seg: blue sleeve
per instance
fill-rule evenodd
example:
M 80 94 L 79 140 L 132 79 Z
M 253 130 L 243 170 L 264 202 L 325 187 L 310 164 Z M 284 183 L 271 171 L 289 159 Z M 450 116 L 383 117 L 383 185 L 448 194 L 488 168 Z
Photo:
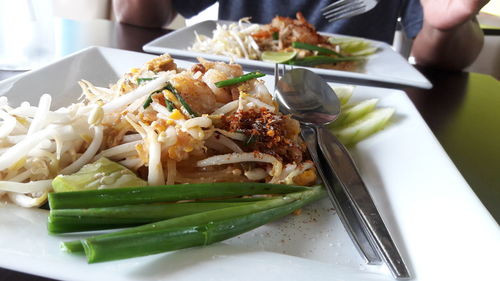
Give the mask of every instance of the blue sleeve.
M 187 18 L 191 18 L 212 5 L 218 1 L 216 0 L 173 0 L 173 5 L 175 10 L 184 17 Z
M 422 27 L 423 21 L 423 12 L 422 7 L 419 0 L 408 0 L 405 8 L 402 15 L 402 24 L 406 34 L 410 38 L 415 38 L 420 31 Z

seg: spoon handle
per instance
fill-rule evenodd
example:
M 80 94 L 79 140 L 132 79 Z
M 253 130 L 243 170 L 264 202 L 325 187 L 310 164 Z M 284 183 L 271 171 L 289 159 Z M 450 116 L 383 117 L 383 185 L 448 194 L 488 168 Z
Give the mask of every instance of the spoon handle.
M 316 130 L 310 126 L 303 125 L 301 131 L 302 137 L 306 144 L 312 159 L 316 166 L 317 171 L 324 183 L 330 198 L 342 223 L 358 251 L 367 264 L 380 264 L 382 261 L 376 250 L 372 245 L 357 214 L 343 190 L 339 182 L 323 156 L 322 153 L 318 153 L 318 147 Z
M 348 151 L 328 129 L 324 127 L 318 127 L 318 143 L 331 169 L 339 180 L 343 189 L 352 203 L 378 249 L 381 255 L 395 278 L 400 279 L 410 277 L 409 272 L 378 211 L 361 177 L 355 164 Z

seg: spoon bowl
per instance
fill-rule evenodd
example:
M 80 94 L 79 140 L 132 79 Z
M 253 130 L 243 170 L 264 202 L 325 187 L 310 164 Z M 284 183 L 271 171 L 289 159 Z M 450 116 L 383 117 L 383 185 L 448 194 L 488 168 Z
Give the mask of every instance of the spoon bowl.
M 318 126 L 326 125 L 336 120 L 341 110 L 340 105 L 340 101 L 333 90 L 320 76 L 309 70 L 301 68 L 296 68 L 284 74 L 277 84 L 277 89 L 279 93 L 277 97 L 280 104 L 280 109 L 283 113 L 292 115 L 300 122 L 307 125 Z

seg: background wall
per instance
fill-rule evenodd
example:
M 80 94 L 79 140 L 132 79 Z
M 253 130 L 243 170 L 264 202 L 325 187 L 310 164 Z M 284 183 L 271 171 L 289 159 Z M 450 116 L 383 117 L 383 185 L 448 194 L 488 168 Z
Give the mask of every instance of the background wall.
M 31 0 L 27 2 L 46 2 L 46 5 L 52 6 L 52 11 L 54 16 L 59 17 L 78 20 L 93 19 L 110 19 L 114 20 L 114 18 L 111 0 Z M 170 29 L 178 29 L 187 25 L 191 25 L 206 20 L 214 20 L 218 18 L 218 3 L 216 3 L 198 15 L 190 19 L 186 19 L 179 15 L 178 15 L 171 24 L 164 27 Z
M 0 0 L 0 33 L 3 28 L 7 28 L 14 22 L 22 20 L 44 20 L 54 16 L 63 18 L 79 20 L 98 19 L 109 19 L 114 20 L 112 8 L 111 0 L 18 0 L 14 1 L 8 0 Z M 492 75 L 500 80 L 500 35 L 490 35 L 485 37 L 485 49 L 478 58 L 476 62 L 488 62 L 480 68 L 477 63 L 470 66 L 467 70 L 473 72 L 483 73 Z M 206 20 L 217 19 L 218 15 L 218 5 L 217 3 L 212 6 L 198 15 L 190 19 L 185 19 L 180 15 L 169 25 L 164 28 L 176 29 L 199 22 Z M 500 0 L 491 0 L 483 9 L 479 17 L 480 24 L 490 27 L 496 27 L 500 29 Z M 402 37 L 397 35 L 393 47 L 407 57 L 409 44 L 401 40 Z

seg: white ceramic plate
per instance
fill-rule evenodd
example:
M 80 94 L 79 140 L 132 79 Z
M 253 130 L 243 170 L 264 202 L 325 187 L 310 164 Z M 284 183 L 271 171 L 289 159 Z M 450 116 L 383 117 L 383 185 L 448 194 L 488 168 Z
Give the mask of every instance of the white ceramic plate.
M 39 209 L 24 209 L 5 203 L 0 205 L 0 267 L 65 280 L 254 280 L 393 280 L 385 266 L 368 266 L 363 263 L 340 223 L 328 200 L 324 199 L 304 209 L 301 215 L 288 217 L 232 239 L 206 247 L 189 249 L 168 253 L 119 261 L 88 265 L 83 256 L 74 256 L 59 250 L 59 243 L 64 240 L 77 239 L 78 235 L 53 236 L 46 233 L 47 212 Z M 370 192 L 411 271 L 416 280 L 490 280 L 497 272 L 500 235 L 498 226 L 471 190 L 436 140 L 407 96 L 401 91 L 377 88 L 357 87 L 353 99 L 380 98 L 380 106 L 396 108 L 394 123 L 378 134 L 358 144 L 352 152 Z M 81 95 L 77 80 L 86 79 L 101 87 L 114 83 L 121 74 L 132 67 L 140 66 L 153 56 L 126 51 L 94 47 L 82 51 L 41 69 L 11 78 L 0 83 L 0 94 L 5 94 L 14 105 L 26 100 L 36 104 L 41 93 L 51 93 L 57 106 L 67 105 Z M 188 62 L 176 61 L 181 66 L 189 66 Z M 272 77 L 267 77 L 267 82 L 272 83 Z
M 383 83 L 389 85 L 410 86 L 422 88 L 431 88 L 432 84 L 405 59 L 391 48 L 388 44 L 383 42 L 364 39 L 370 42 L 380 50 L 367 58 L 366 64 L 355 72 L 314 68 L 308 68 L 330 80 L 334 79 L 338 82 L 354 82 L 370 84 L 379 83 Z M 227 21 L 205 21 L 194 25 L 180 29 L 158 38 L 150 42 L 143 46 L 143 51 L 159 54 L 168 53 L 176 57 L 193 60 L 198 57 L 202 57 L 213 60 L 229 61 L 230 59 L 224 56 L 197 52 L 188 51 L 188 49 L 195 41 L 195 32 L 211 37 L 217 23 L 225 24 L 232 23 Z M 255 60 L 245 59 L 235 59 L 236 62 L 245 66 L 250 70 L 257 70 L 266 71 L 271 74 L 274 68 L 274 63 Z M 323 33 L 323 35 L 332 36 L 345 37 L 345 36 Z

